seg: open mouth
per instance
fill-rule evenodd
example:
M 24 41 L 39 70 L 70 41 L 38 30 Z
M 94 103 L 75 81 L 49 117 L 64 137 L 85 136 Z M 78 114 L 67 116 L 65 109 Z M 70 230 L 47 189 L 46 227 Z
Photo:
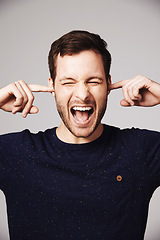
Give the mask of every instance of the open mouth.
M 76 122 L 84 124 L 82 123 L 84 123 L 88 122 L 90 119 L 93 113 L 93 107 L 89 106 L 85 107 L 76 106 L 72 108 L 71 107 L 71 112 L 73 116 L 76 121 Z

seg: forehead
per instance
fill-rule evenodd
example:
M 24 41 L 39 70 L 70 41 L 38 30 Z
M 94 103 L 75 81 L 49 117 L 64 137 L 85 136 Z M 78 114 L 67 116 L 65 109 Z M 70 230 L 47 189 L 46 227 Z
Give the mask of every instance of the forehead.
M 61 75 L 70 75 L 89 74 L 91 73 L 104 75 L 104 69 L 102 57 L 99 53 L 97 53 L 92 50 L 87 50 L 76 54 L 60 56 L 60 53 L 57 57 L 57 62 L 56 73 L 57 77 L 61 77 Z

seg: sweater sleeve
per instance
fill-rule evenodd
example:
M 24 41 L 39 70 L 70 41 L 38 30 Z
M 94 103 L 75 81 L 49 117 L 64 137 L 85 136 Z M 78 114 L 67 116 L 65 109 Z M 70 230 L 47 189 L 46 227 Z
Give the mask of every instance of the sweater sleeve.
M 135 168 L 139 170 L 139 175 L 144 178 L 145 183 L 148 183 L 153 191 L 158 187 L 160 186 L 160 133 L 155 131 L 145 130 L 132 128 L 131 130 L 128 129 L 124 130 L 124 136 L 126 149 L 129 154 L 130 158 L 132 158 L 132 163 Z M 128 133 L 130 132 L 131 134 Z
M 23 151 L 22 147 L 21 149 L 22 141 L 23 143 L 25 137 L 29 131 L 28 130 L 24 130 L 24 131 L 17 133 L 12 133 L 8 134 L 0 135 L 0 189 L 3 191 L 8 181 L 11 176 L 14 167 L 15 168 L 16 166 L 18 157 L 21 151 L 22 153 Z

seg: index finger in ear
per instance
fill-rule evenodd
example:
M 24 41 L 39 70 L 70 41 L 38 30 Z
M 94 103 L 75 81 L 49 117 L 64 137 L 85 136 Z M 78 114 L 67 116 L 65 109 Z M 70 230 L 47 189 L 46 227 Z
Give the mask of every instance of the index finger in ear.
M 108 90 L 111 90 L 121 88 L 127 83 L 131 80 L 121 80 L 121 81 L 108 85 Z
M 42 85 L 31 84 L 27 86 L 29 87 L 29 89 L 33 92 L 54 92 L 54 91 L 53 87 L 44 86 Z

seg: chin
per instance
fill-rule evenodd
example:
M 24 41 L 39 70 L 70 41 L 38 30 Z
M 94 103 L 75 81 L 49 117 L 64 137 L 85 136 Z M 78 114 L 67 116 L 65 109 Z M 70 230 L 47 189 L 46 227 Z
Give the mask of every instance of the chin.
M 79 131 L 81 132 L 75 131 L 74 133 L 73 131 L 71 132 L 75 137 L 80 138 L 87 138 L 91 136 L 93 132 L 85 131 Z
M 89 127 L 84 127 L 86 128 L 82 127 L 71 127 L 71 128 L 69 127 L 68 129 L 75 137 L 80 138 L 86 138 L 90 137 L 93 133 L 95 133 L 96 130 L 99 124 Z

